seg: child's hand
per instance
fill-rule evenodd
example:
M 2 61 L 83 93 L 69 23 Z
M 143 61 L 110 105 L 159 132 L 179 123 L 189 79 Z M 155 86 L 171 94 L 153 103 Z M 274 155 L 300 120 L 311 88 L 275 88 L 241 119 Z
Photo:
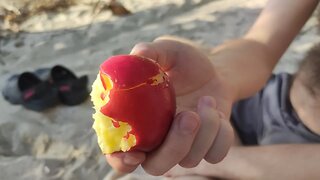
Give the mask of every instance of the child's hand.
M 111 166 L 115 169 L 122 172 L 132 172 L 140 163 L 145 171 L 153 175 L 162 175 L 173 167 L 178 164 L 184 167 L 194 167 L 203 159 L 211 163 L 217 163 L 223 159 L 231 146 L 233 138 L 233 132 L 231 126 L 228 121 L 232 102 L 232 98 L 229 89 L 216 72 L 213 66 L 205 54 L 198 49 L 181 40 L 168 37 L 157 38 L 153 43 L 144 43 L 136 45 L 133 49 L 131 54 L 143 56 L 156 60 L 168 74 L 174 86 L 177 98 L 178 113 L 166 138 L 162 145 L 154 151 L 149 153 L 137 152 L 116 153 L 111 155 L 107 155 L 107 159 Z

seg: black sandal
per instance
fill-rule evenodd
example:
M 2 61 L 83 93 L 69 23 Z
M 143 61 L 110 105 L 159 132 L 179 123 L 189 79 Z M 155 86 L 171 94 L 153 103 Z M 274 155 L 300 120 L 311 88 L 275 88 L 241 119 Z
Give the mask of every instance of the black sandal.
M 49 82 L 43 81 L 34 74 L 29 72 L 25 72 L 19 75 L 14 75 L 9 78 L 5 87 L 3 88 L 2 93 L 5 99 L 9 102 L 14 105 L 20 104 L 24 106 L 25 108 L 36 111 L 42 111 L 56 105 L 58 101 L 58 91 Z
M 77 105 L 83 102 L 87 99 L 89 95 L 88 84 L 88 77 L 85 75 L 78 78 L 74 73 L 65 67 L 64 67 L 60 65 L 55 65 L 52 69 L 46 68 L 40 69 L 35 72 L 41 79 L 46 80 L 50 82 L 56 87 L 58 91 L 58 95 L 60 100 L 63 104 L 72 106 L 73 105 Z

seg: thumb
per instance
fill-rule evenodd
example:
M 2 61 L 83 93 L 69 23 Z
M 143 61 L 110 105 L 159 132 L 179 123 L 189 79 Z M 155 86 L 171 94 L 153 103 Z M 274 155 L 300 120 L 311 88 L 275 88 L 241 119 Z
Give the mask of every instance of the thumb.
M 129 173 L 133 171 L 145 160 L 146 156 L 146 154 L 142 152 L 133 151 L 131 152 L 124 152 L 126 153 L 121 152 L 110 154 L 105 155 L 108 162 L 111 167 L 117 171 L 123 173 Z
M 131 55 L 135 55 L 145 57 L 151 59 L 155 61 L 161 66 L 164 71 L 168 71 L 172 66 L 174 58 L 170 56 L 167 55 L 171 53 L 168 53 L 168 50 L 169 51 L 167 46 L 168 46 L 167 42 L 158 42 L 157 41 L 149 43 L 145 42 L 136 44 L 133 48 L 130 53 Z
M 139 43 L 134 46 L 130 53 L 131 55 L 135 55 L 144 57 L 149 58 L 156 61 L 158 60 L 158 56 L 156 50 L 152 45 L 152 43 L 142 42 L 144 43 Z

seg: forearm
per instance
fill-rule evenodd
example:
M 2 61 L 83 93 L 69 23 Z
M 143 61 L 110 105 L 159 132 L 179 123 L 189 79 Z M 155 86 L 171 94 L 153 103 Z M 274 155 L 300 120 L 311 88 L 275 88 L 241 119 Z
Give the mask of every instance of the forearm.
M 318 0 L 280 0 L 269 0 L 267 4 L 254 24 L 245 36 L 245 39 L 250 39 L 266 45 L 270 53 L 276 58 L 274 59 L 279 59 L 288 47 L 292 41 L 299 32 L 314 10 L 319 2 Z
M 318 2 L 318 0 L 270 0 L 252 27 L 245 36 L 241 39 L 229 42 L 218 47 L 213 52 L 213 56 L 212 61 L 225 81 L 230 82 L 230 86 L 234 89 L 234 101 L 250 96 L 259 91 L 271 75 L 273 69 L 280 58 L 294 38 L 298 33 L 312 13 Z
M 206 163 L 200 165 L 198 169 L 198 173 L 201 174 L 229 179 L 320 179 L 319 165 L 320 159 L 320 145 L 304 145 L 275 145 L 251 147 L 233 147 L 225 159 L 220 163 L 214 165 Z

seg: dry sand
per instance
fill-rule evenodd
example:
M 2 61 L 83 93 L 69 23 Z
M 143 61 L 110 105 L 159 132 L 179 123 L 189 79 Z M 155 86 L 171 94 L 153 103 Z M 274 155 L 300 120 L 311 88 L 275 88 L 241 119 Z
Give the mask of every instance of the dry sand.
M 168 34 L 185 37 L 210 46 L 215 46 L 227 40 L 239 37 L 245 33 L 258 15 L 266 0 L 222 0 L 218 1 L 208 0 L 161 0 L 157 1 L 137 0 L 125 0 L 124 5 L 134 13 L 126 17 L 117 17 L 106 11 L 99 14 L 92 18 L 92 8 L 85 5 L 77 5 L 60 14 L 48 13 L 43 13 L 33 17 L 22 24 L 20 29 L 30 32 L 0 39 L 0 87 L 3 87 L 7 78 L 14 73 L 34 70 L 41 67 L 50 67 L 57 64 L 62 64 L 75 71 L 79 75 L 88 74 L 91 82 L 94 80 L 100 63 L 109 56 L 117 54 L 129 53 L 134 44 L 144 41 L 149 41 L 161 35 Z M 91 128 L 92 122 L 91 115 L 93 111 L 89 100 L 81 105 L 73 107 L 69 107 L 61 105 L 42 113 L 33 112 L 25 109 L 20 106 L 12 106 L 1 98 L 0 105 L 1 112 L 0 119 L 0 180 L 72 179 L 79 180 L 85 179 L 96 180 L 103 179 L 110 169 L 99 149 L 96 142 L 96 136 Z M 315 18 L 311 18 L 301 33 L 284 56 L 275 71 L 284 71 L 293 72 L 299 60 L 308 49 L 315 43 L 319 41 Z M 156 179 L 139 176 L 141 177 L 136 179 Z

